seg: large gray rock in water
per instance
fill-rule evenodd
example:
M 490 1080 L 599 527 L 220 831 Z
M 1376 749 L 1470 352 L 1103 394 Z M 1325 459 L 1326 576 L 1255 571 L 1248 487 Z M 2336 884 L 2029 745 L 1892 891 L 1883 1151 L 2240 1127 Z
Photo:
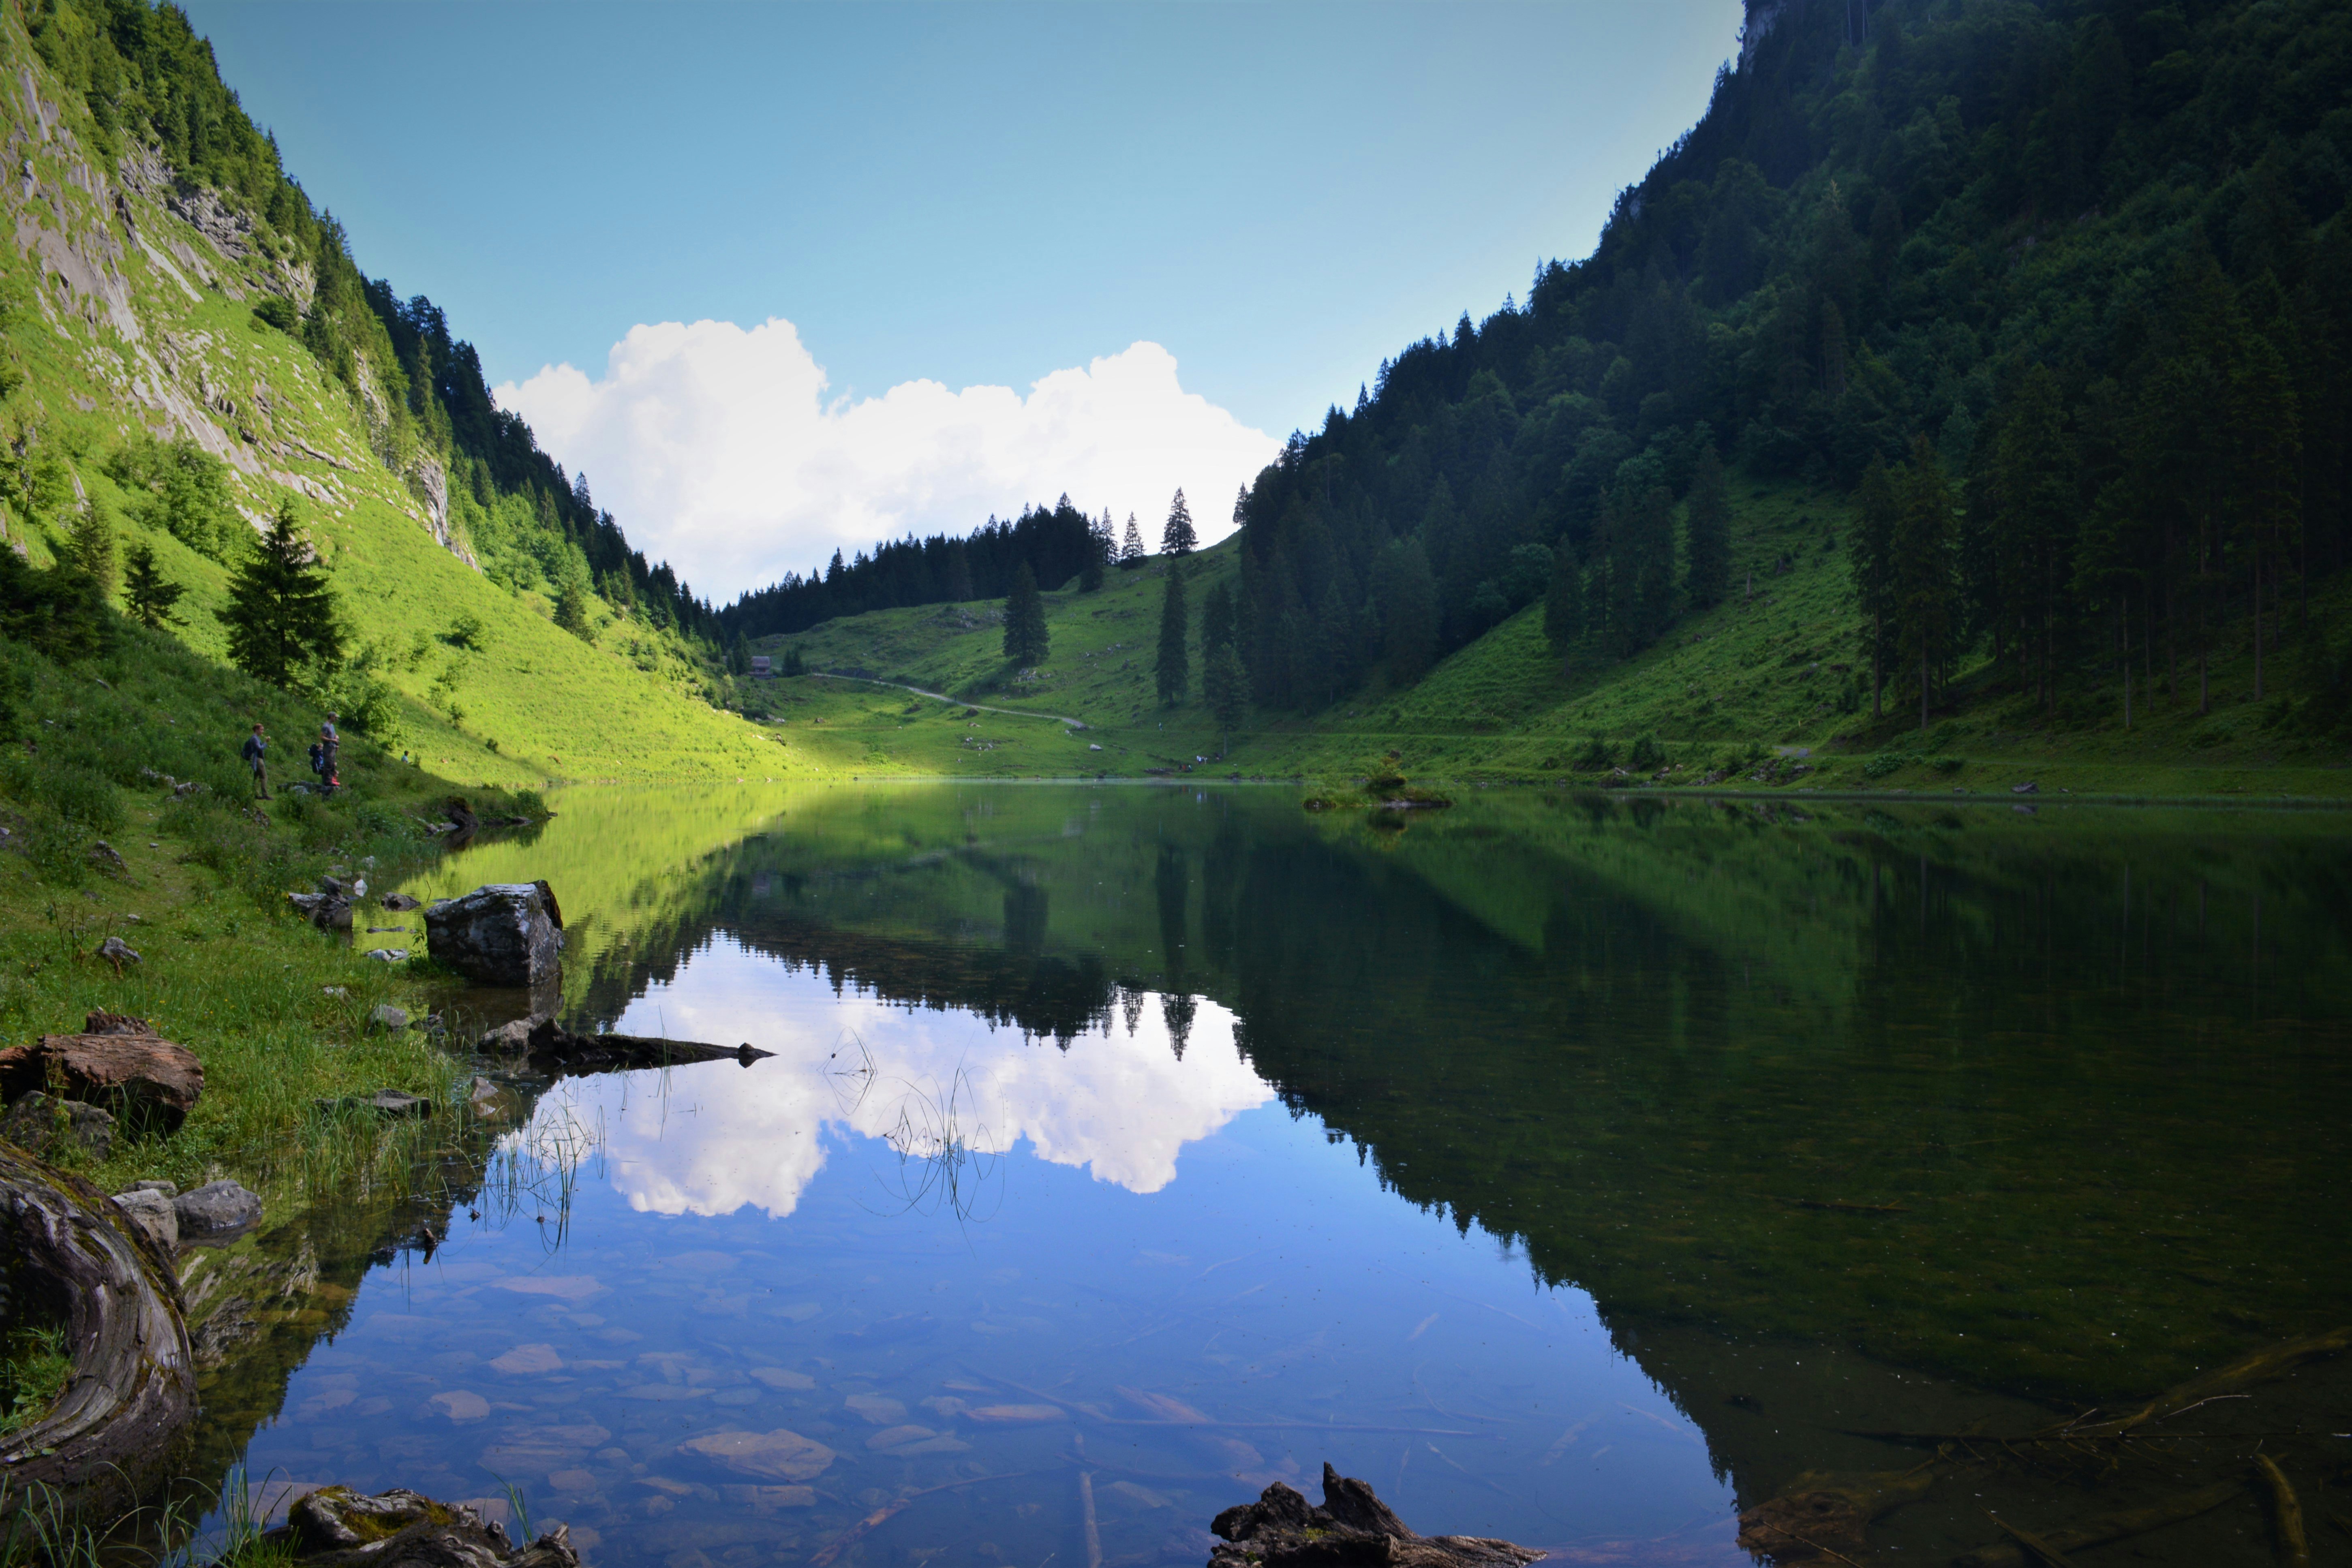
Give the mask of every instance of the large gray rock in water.
M 460 898 L 432 906 L 424 913 L 431 957 L 481 984 L 528 988 L 557 977 L 563 936 L 540 884 L 488 884 Z
M 447 1505 L 401 1489 L 371 1497 L 337 1485 L 311 1492 L 292 1506 L 285 1524 L 263 1536 L 263 1543 L 285 1552 L 293 1562 L 319 1568 L 356 1568 L 362 1564 L 390 1568 L 580 1568 L 565 1526 L 558 1525 L 527 1546 L 516 1548 L 500 1526 L 464 1504 Z
M 1453 1536 L 1424 1537 L 1411 1529 L 1360 1479 L 1340 1477 L 1327 1461 L 1323 1473 L 1324 1504 L 1314 1508 L 1300 1493 L 1278 1481 L 1266 1488 L 1258 1502 L 1229 1508 L 1216 1517 L 1211 1530 L 1224 1540 L 1209 1554 L 1210 1568 L 1522 1568 L 1548 1553 L 1497 1539 Z
M 259 1196 L 232 1180 L 221 1180 L 205 1184 L 174 1199 L 173 1206 L 181 1236 L 187 1237 L 217 1237 L 239 1232 L 260 1220 L 264 1209 Z

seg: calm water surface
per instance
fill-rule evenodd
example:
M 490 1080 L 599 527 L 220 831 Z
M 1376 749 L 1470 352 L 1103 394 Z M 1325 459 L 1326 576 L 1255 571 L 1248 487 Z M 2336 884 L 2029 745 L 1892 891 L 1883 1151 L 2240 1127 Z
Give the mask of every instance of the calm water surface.
M 572 792 L 542 833 L 467 850 L 411 892 L 547 877 L 571 921 L 562 1007 L 571 1026 L 764 1047 L 772 1058 L 546 1082 L 499 1063 L 509 1127 L 449 1205 L 312 1215 L 262 1240 L 289 1305 L 236 1343 L 213 1377 L 203 1452 L 257 1478 L 524 1500 L 534 1521 L 567 1520 L 591 1563 L 1113 1564 L 1200 1563 L 1211 1515 L 1279 1479 L 1315 1492 L 1323 1462 L 1369 1479 L 1418 1528 L 1511 1537 L 1575 1562 L 1745 1563 L 1737 1516 L 1818 1472 L 1883 1475 L 1930 1464 L 1936 1487 L 1869 1530 L 1874 1562 L 1935 1562 L 2000 1537 L 1987 1512 L 2051 1530 L 2240 1473 L 2258 1432 L 2319 1519 L 2347 1505 L 2347 1380 L 2325 1363 L 2250 1391 L 2122 1460 L 1972 1456 L 1856 1434 L 2018 1432 L 2156 1393 L 2255 1348 L 2352 1321 L 2344 1177 L 2351 843 L 2336 816 L 1622 801 L 1495 792 L 1408 823 L 1309 814 L 1275 790 L 940 785 L 819 791 Z M 2254 1495 L 2107 1552 L 2143 1562 L 2269 1561 L 2265 1517 Z M 490 1019 L 526 999 L 460 997 Z

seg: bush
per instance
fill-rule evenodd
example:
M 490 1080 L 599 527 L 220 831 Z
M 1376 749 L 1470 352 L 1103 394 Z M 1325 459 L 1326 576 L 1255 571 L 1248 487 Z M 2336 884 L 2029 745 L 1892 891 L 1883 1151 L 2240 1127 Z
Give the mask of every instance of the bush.
M 253 315 L 256 321 L 265 325 L 290 334 L 297 332 L 300 325 L 300 313 L 291 300 L 282 296 L 267 295 L 253 308 Z
M 1966 766 L 1965 759 L 1948 755 L 1936 758 L 1931 765 L 1937 773 L 1948 775 L 1957 773 Z
M 1614 759 L 1613 748 L 1604 737 L 1596 732 L 1589 737 L 1587 742 L 1578 752 L 1575 760 L 1578 766 L 1589 770 L 1603 769 L 1612 765 Z
M 1639 771 L 1654 770 L 1664 763 L 1664 753 L 1653 735 L 1645 733 L 1637 739 L 1627 756 L 1626 764 L 1629 769 Z
M 1923 760 L 1914 753 L 1903 752 L 1882 752 L 1866 759 L 1863 764 L 1862 771 L 1865 778 L 1875 780 L 1885 777 L 1907 766 L 1918 763 Z

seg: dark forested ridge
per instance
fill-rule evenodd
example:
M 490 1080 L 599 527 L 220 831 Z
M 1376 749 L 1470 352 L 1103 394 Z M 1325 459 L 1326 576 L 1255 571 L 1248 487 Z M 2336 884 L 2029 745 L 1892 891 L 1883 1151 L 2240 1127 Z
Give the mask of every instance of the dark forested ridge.
M 1030 506 L 1010 523 L 992 517 L 965 538 L 942 534 L 884 542 L 845 562 L 838 550 L 823 573 L 791 574 L 770 586 L 744 593 L 718 615 L 727 636 L 754 637 L 798 632 L 829 619 L 875 610 L 1006 596 L 1022 564 L 1029 565 L 1037 583 L 1051 589 L 1081 574 L 1098 573 L 1111 558 L 1110 514 L 1092 520 L 1064 494 L 1052 508 Z
M 422 295 L 403 301 L 387 280 L 367 279 L 352 257 L 343 228 L 284 171 L 274 139 L 255 126 L 219 74 L 211 48 L 175 5 L 139 0 L 37 0 L 23 9 L 26 30 L 47 65 L 83 95 L 100 152 L 109 161 L 153 156 L 190 211 L 205 210 L 227 244 L 257 251 L 271 262 L 283 292 L 258 303 L 257 317 L 298 337 L 352 396 L 379 455 L 432 505 L 446 505 L 453 539 L 467 547 L 490 576 L 511 589 L 544 586 L 557 601 L 599 592 L 617 611 L 689 634 L 704 631 L 710 612 L 670 570 L 632 549 L 612 515 L 595 508 L 584 479 L 571 479 L 538 446 L 521 417 L 495 408 L 472 345 L 452 338 L 444 313 Z
M 2197 701 L 2204 657 L 2226 636 L 2275 660 L 2269 679 L 2308 696 L 2298 713 L 2328 727 L 2347 717 L 2343 640 L 2303 614 L 2311 584 L 2347 564 L 2352 470 L 2352 9 L 2323 0 L 1750 0 L 1739 60 L 1723 70 L 1706 117 L 1621 197 L 1591 258 L 1541 267 L 1526 300 L 1409 346 L 1314 435 L 1297 434 L 1238 502 L 1246 538 L 1240 639 L 1255 700 L 1268 709 L 1316 709 L 1336 689 L 1404 681 L 1538 598 L 1549 637 L 1573 663 L 1623 658 L 1727 593 L 1725 530 L 1737 527 L 1734 484 L 1801 479 L 1854 497 L 1842 546 L 1853 570 L 1855 656 L 1906 712 L 1944 701 L 1956 679 L 2054 705 L 2060 685 L 2126 670 Z

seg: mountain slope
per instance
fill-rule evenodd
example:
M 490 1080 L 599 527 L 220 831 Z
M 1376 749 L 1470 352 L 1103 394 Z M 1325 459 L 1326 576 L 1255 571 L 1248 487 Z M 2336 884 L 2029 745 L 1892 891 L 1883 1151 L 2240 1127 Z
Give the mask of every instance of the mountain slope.
M 0 203 L 17 260 L 6 266 L 8 370 L 22 384 L 0 413 L 11 442 L 0 476 L 5 542 L 38 566 L 67 552 L 76 521 L 93 512 L 123 548 L 149 546 L 166 578 L 184 585 L 183 638 L 216 658 L 226 646 L 217 618 L 246 530 L 290 498 L 336 584 L 353 658 L 342 670 L 314 672 L 320 702 L 338 702 L 382 742 L 458 780 L 775 773 L 788 765 L 770 741 L 712 706 L 711 649 L 693 634 L 691 604 L 662 568 L 647 568 L 578 489 L 560 513 L 549 495 L 562 480 L 516 421 L 493 416 L 478 458 L 456 435 L 440 394 L 464 391 L 464 377 L 418 359 L 440 390 L 417 390 L 376 307 L 391 291 L 359 276 L 331 220 L 290 205 L 274 154 L 236 110 L 178 13 L 123 3 L 37 12 L 37 44 L 16 12 L 0 19 L 0 122 L 14 173 Z M 207 184 L 168 164 L 152 132 L 162 103 L 212 128 L 194 140 L 215 149 Z M 566 594 L 577 635 L 556 625 Z M 136 33 L 126 54 L 108 41 Z

